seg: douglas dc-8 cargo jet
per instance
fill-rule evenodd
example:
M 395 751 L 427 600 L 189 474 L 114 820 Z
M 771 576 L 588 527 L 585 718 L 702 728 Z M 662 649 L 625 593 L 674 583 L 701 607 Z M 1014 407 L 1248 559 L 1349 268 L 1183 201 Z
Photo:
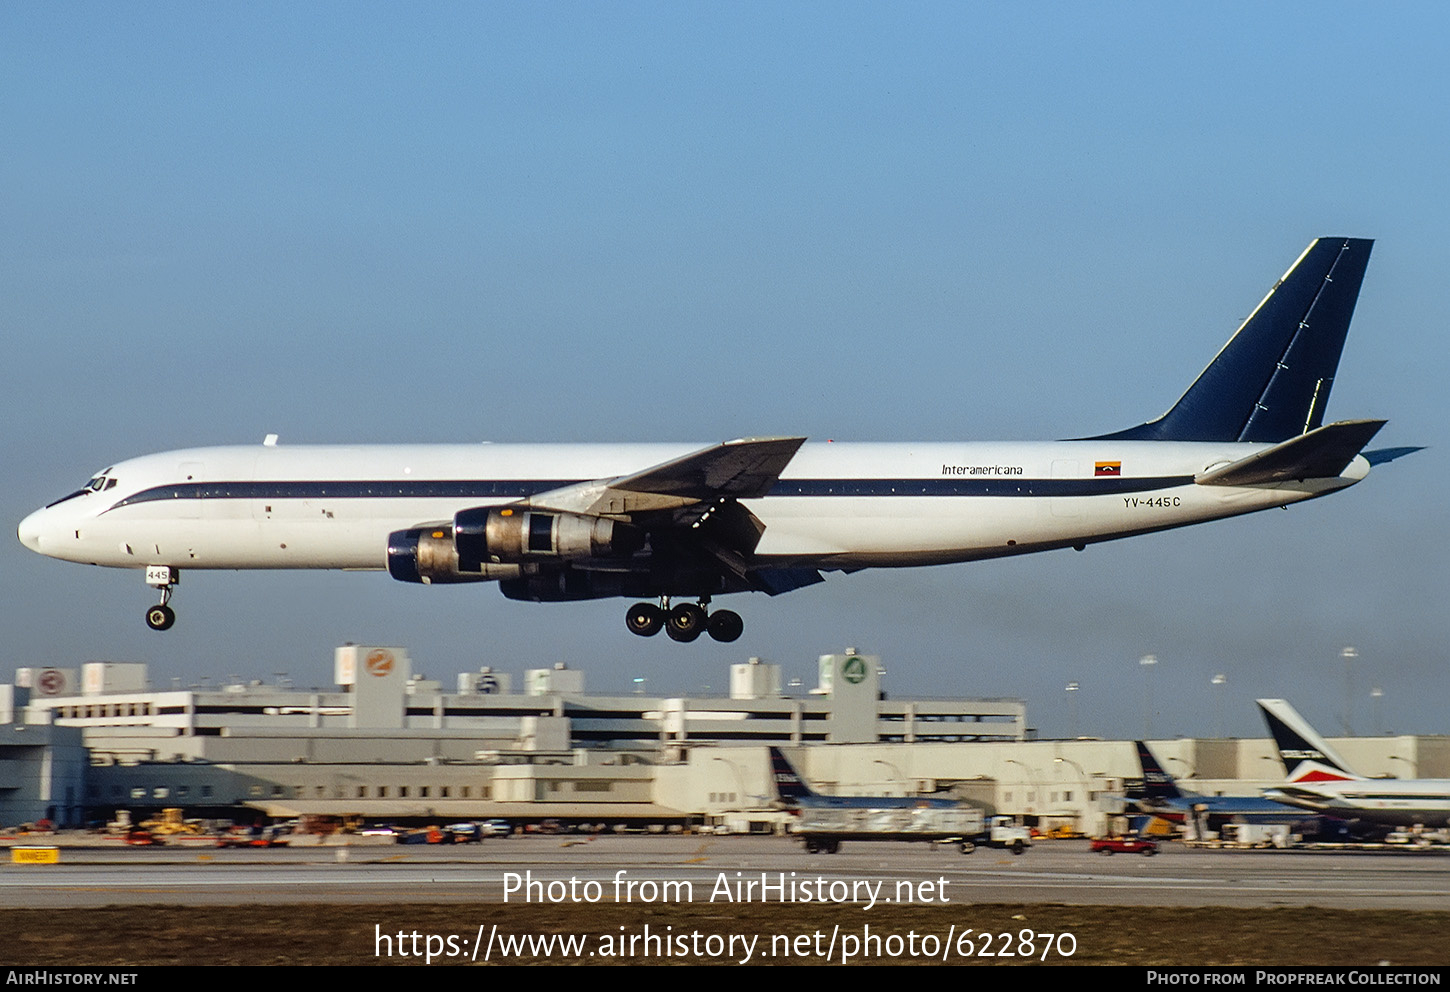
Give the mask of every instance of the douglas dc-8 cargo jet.
M 712 445 L 492 444 L 353 446 L 262 445 L 204 448 L 150 455 L 118 463 L 19 524 L 19 538 L 28 548 L 56 559 L 141 570 L 161 598 L 145 615 L 151 628 L 167 630 L 176 618 L 168 602 L 182 569 L 386 569 L 398 580 L 422 584 L 495 581 L 508 598 L 548 602 L 620 597 L 640 599 L 625 614 L 631 632 L 690 642 L 706 631 L 718 641 L 734 641 L 744 626 L 733 610 L 708 610 L 713 596 L 750 590 L 775 595 L 823 580 L 821 572 L 962 562 L 1086 545 L 1296 503 L 1352 486 L 1375 464 L 1414 448 L 1361 453 L 1384 420 L 1322 421 L 1372 244 L 1368 239 L 1322 238 L 1311 244 L 1177 403 L 1157 420 L 1106 435 L 1052 443 L 805 444 L 802 437 L 754 437 Z

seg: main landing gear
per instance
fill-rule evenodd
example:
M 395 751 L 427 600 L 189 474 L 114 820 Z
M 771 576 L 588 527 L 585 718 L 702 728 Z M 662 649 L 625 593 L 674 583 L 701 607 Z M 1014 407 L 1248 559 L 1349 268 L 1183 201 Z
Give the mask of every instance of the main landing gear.
M 743 621 L 737 613 L 726 609 L 707 613 L 708 598 L 702 599 L 698 605 L 687 603 L 670 608 L 668 598 L 662 597 L 659 605 L 645 602 L 637 603 L 630 607 L 626 615 L 626 625 L 633 634 L 646 637 L 653 636 L 663 628 L 671 639 L 683 643 L 693 642 L 705 631 L 715 640 L 721 642 L 734 642 L 743 633 Z
M 154 630 L 163 631 L 172 627 L 176 618 L 174 610 L 168 604 L 175 586 L 179 581 L 179 570 L 169 566 L 149 566 L 146 571 L 146 583 L 160 589 L 161 603 L 148 608 L 145 617 L 147 625 Z

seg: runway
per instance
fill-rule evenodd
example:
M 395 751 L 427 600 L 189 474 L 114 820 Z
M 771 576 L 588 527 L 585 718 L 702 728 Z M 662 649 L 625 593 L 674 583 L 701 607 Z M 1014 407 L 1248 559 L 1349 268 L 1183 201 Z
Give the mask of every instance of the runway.
M 947 904 L 1017 903 L 1165 907 L 1254 907 L 1309 906 L 1346 909 L 1450 910 L 1450 856 L 1436 852 L 1205 851 L 1170 844 L 1156 857 L 1091 855 L 1084 841 L 1042 842 L 1020 857 L 988 849 L 964 856 L 953 849 L 894 843 L 847 843 L 837 855 L 808 855 L 792 840 L 773 838 L 604 835 L 596 838 L 538 837 L 494 839 L 479 845 L 235 850 L 159 849 L 64 849 L 60 865 L 0 865 L 0 906 L 22 908 L 163 904 L 192 905 L 496 902 L 578 905 L 594 902 L 731 903 L 741 884 L 754 884 L 747 900 Z

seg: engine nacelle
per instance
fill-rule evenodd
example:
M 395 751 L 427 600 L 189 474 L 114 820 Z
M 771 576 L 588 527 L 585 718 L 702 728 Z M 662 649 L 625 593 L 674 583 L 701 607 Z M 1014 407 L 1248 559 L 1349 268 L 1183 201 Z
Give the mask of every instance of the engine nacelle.
M 484 566 L 544 560 L 574 560 L 594 558 L 627 558 L 644 546 L 644 532 L 631 525 L 601 517 L 512 506 L 468 508 L 455 514 L 452 541 L 456 549 L 459 569 L 467 573 Z
M 517 564 L 482 564 L 467 570 L 461 569 L 452 531 L 446 525 L 416 528 L 394 532 L 389 536 L 387 552 L 387 570 L 396 580 L 427 584 L 437 584 L 487 581 L 517 578 L 521 570 Z

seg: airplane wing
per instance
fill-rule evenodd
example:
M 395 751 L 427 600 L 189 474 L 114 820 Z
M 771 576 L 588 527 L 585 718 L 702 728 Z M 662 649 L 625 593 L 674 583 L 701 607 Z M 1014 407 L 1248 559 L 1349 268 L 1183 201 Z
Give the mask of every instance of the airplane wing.
M 766 495 L 805 440 L 802 436 L 773 438 L 750 438 L 728 441 L 662 464 L 633 475 L 614 480 L 609 487 L 620 492 L 701 499 L 724 496 L 736 498 L 759 498 Z
M 625 517 L 719 501 L 764 497 L 806 439 L 802 437 L 778 437 L 774 438 L 746 438 L 727 441 L 629 475 L 583 483 L 534 495 L 526 501 L 530 506 L 605 516 Z
M 1338 422 L 1323 426 L 1227 465 L 1199 474 L 1194 481 L 1201 485 L 1236 486 L 1258 486 L 1312 478 L 1332 478 L 1340 474 L 1384 425 L 1385 420 L 1355 420 Z
M 737 586 L 776 595 L 824 580 L 819 572 L 808 568 L 765 569 L 757 566 L 752 557 L 766 526 L 739 500 L 765 497 L 805 440 L 801 437 L 761 437 L 723 442 L 629 475 L 582 483 L 541 493 L 522 501 L 530 507 L 627 520 L 649 532 L 652 547 L 670 549 L 671 554 L 700 559 L 732 577 Z

